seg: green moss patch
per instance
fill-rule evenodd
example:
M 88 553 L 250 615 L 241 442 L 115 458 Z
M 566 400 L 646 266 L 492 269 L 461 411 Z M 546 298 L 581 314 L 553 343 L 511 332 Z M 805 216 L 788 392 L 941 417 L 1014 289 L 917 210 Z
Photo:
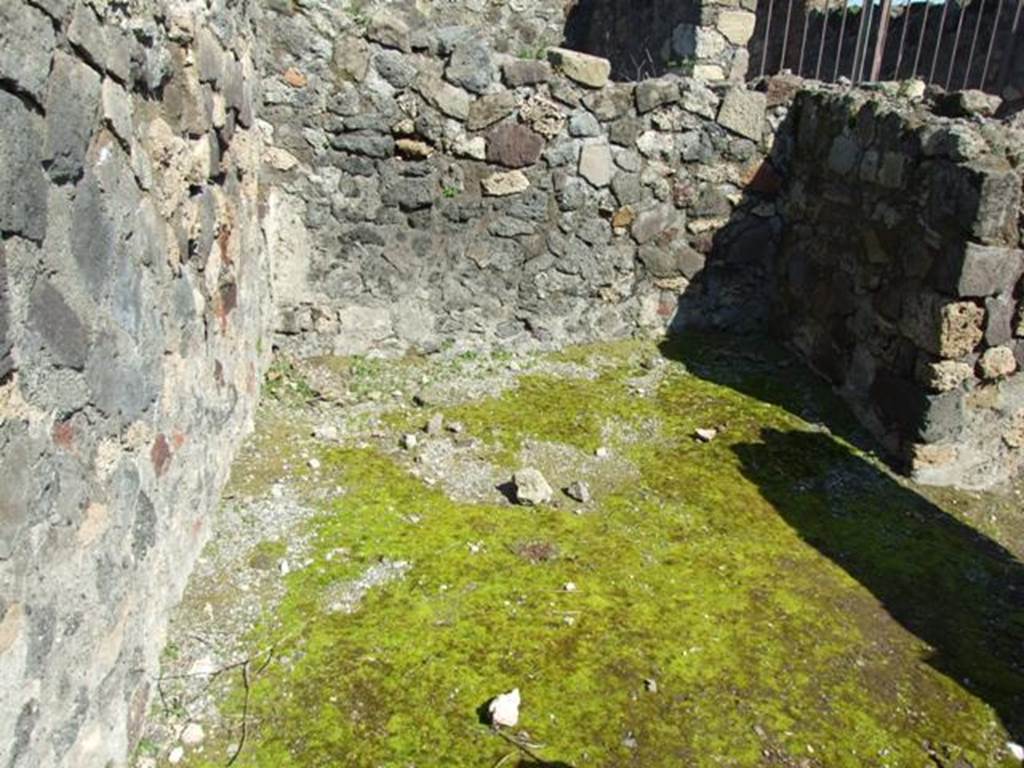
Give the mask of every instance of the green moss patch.
M 1023 709 L 1024 579 L 1020 562 L 1007 550 L 891 476 L 864 452 L 798 415 L 806 411 L 846 435 L 847 414 L 811 379 L 789 371 L 772 353 L 743 364 L 694 339 L 666 348 L 667 361 L 645 387 L 634 382 L 650 373 L 636 363 L 654 349 L 639 343 L 567 351 L 563 361 L 596 365 L 592 379 L 526 374 L 502 396 L 443 409 L 485 444 L 488 457 L 514 468 L 528 440 L 565 444 L 588 453 L 610 443 L 637 471 L 606 483 L 584 515 L 562 508 L 457 502 L 413 476 L 405 460 L 371 446 L 320 449 L 324 477 L 342 478 L 345 494 L 322 504 L 312 527 L 312 563 L 287 575 L 287 595 L 250 638 L 255 659 L 273 659 L 221 703 L 222 724 L 186 763 L 221 766 L 246 722 L 246 741 L 234 765 L 265 768 L 328 766 L 482 766 L 535 764 L 479 720 L 479 710 L 493 695 L 518 686 L 523 696 L 519 733 L 548 764 L 578 766 L 877 766 L 1010 765 L 1003 746 Z M 364 590 L 356 610 L 334 610 L 325 595 L 351 589 L 382 564 L 405 563 L 404 573 Z M 719 430 L 709 444 L 694 438 L 696 428 Z

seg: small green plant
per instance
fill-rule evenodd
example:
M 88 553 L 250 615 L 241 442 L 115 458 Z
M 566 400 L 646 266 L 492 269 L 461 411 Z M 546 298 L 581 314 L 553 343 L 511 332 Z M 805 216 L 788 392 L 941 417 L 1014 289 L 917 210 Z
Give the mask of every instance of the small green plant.
M 448 199 L 455 198 L 459 193 L 458 187 L 450 186 L 445 186 L 443 189 L 443 196 Z
M 686 76 L 692 76 L 696 63 L 694 57 L 672 58 L 665 63 L 669 70 Z
M 278 357 L 272 364 L 266 378 L 264 386 L 264 394 L 278 401 L 291 400 L 312 401 L 320 395 L 308 382 L 292 362 L 284 358 Z
M 174 661 L 180 657 L 180 648 L 175 642 L 169 642 L 162 651 L 162 656 L 164 661 Z
M 548 45 L 540 45 L 532 47 L 525 47 L 519 50 L 519 58 L 530 60 L 545 60 L 547 53 Z
M 135 752 L 137 757 L 156 757 L 159 753 L 159 747 L 155 742 L 147 738 L 142 738 L 137 744 Z
M 369 24 L 369 14 L 362 0 L 356 0 L 352 4 L 349 10 L 349 15 L 354 25 L 361 29 L 365 29 Z

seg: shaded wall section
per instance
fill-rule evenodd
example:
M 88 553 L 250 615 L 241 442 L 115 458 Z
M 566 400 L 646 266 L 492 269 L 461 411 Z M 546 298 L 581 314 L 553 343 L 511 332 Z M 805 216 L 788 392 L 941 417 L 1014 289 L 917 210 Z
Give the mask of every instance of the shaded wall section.
M 701 18 L 701 0 L 572 0 L 565 27 L 565 46 L 606 58 L 611 62 L 614 77 L 619 80 L 636 80 L 659 75 L 668 71 L 673 59 L 672 41 L 676 28 L 683 24 L 699 25 Z
M 951 119 L 938 116 L 925 105 L 866 92 L 817 89 L 799 93 L 792 114 L 796 135 L 785 208 L 787 220 L 778 272 L 782 330 L 813 367 L 837 385 L 885 447 L 922 482 L 982 487 L 1012 476 L 1024 462 L 1024 310 L 1022 303 L 1024 262 L 1020 230 L 1024 133 L 1009 124 L 972 118 Z

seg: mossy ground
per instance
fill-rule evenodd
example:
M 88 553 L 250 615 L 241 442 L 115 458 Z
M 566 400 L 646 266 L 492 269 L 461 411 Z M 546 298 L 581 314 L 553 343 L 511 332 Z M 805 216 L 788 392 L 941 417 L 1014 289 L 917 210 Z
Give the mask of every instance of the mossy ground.
M 479 720 L 478 710 L 493 695 L 518 686 L 524 702 L 515 735 L 552 766 L 1012 766 L 1004 746 L 1023 718 L 1024 571 L 1008 537 L 1020 532 L 1019 497 L 941 493 L 930 499 L 892 476 L 854 444 L 866 445 L 843 408 L 777 351 L 744 357 L 718 339 L 693 338 L 662 345 L 662 361 L 650 364 L 655 347 L 641 341 L 568 350 L 546 361 L 590 371 L 576 377 L 526 371 L 514 386 L 491 398 L 434 407 L 478 439 L 479 460 L 514 469 L 529 444 L 560 444 L 584 456 L 605 445 L 611 454 L 606 473 L 598 469 L 593 503 L 526 508 L 491 499 L 458 501 L 415 476 L 416 455 L 393 449 L 395 435 L 431 411 L 394 410 L 380 439 L 315 446 L 318 472 L 300 471 L 305 501 L 318 510 L 303 534 L 310 541 L 307 563 L 285 575 L 284 596 L 246 638 L 255 658 L 245 687 L 239 678 L 226 690 L 204 746 L 185 755 L 188 766 L 222 766 L 247 724 L 238 767 L 537 765 Z M 410 563 L 406 576 L 370 589 L 355 613 L 331 612 L 327 595 L 381 561 Z M 294 451 L 280 425 L 306 425 L 278 413 L 265 419 L 263 445 Z M 258 494 L 251 465 L 232 492 Z M 251 554 L 260 561 L 280 555 L 282 542 L 272 541 Z M 694 430 L 712 425 L 721 431 L 710 444 L 694 440 Z M 264 465 L 274 472 L 304 465 L 275 456 Z M 337 365 L 337 375 L 350 375 L 355 365 Z

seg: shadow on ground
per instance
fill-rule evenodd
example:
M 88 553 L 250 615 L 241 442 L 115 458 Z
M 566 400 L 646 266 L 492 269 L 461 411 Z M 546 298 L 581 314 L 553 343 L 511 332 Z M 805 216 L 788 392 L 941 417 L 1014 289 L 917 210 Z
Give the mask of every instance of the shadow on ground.
M 821 432 L 762 430 L 760 441 L 733 444 L 742 474 L 756 484 L 765 501 L 805 540 L 869 590 L 892 617 L 931 648 L 927 663 L 991 706 L 1015 740 L 1024 740 L 1024 565 L 1001 545 L 965 524 L 898 481 L 850 446 L 850 442 L 870 448 L 870 441 L 835 396 L 823 410 L 809 410 L 822 396 L 811 397 L 816 385 L 786 354 L 768 342 L 715 340 L 693 335 L 673 338 L 661 345 L 665 356 L 684 363 L 693 374 L 778 405 L 810 421 L 826 425 Z

